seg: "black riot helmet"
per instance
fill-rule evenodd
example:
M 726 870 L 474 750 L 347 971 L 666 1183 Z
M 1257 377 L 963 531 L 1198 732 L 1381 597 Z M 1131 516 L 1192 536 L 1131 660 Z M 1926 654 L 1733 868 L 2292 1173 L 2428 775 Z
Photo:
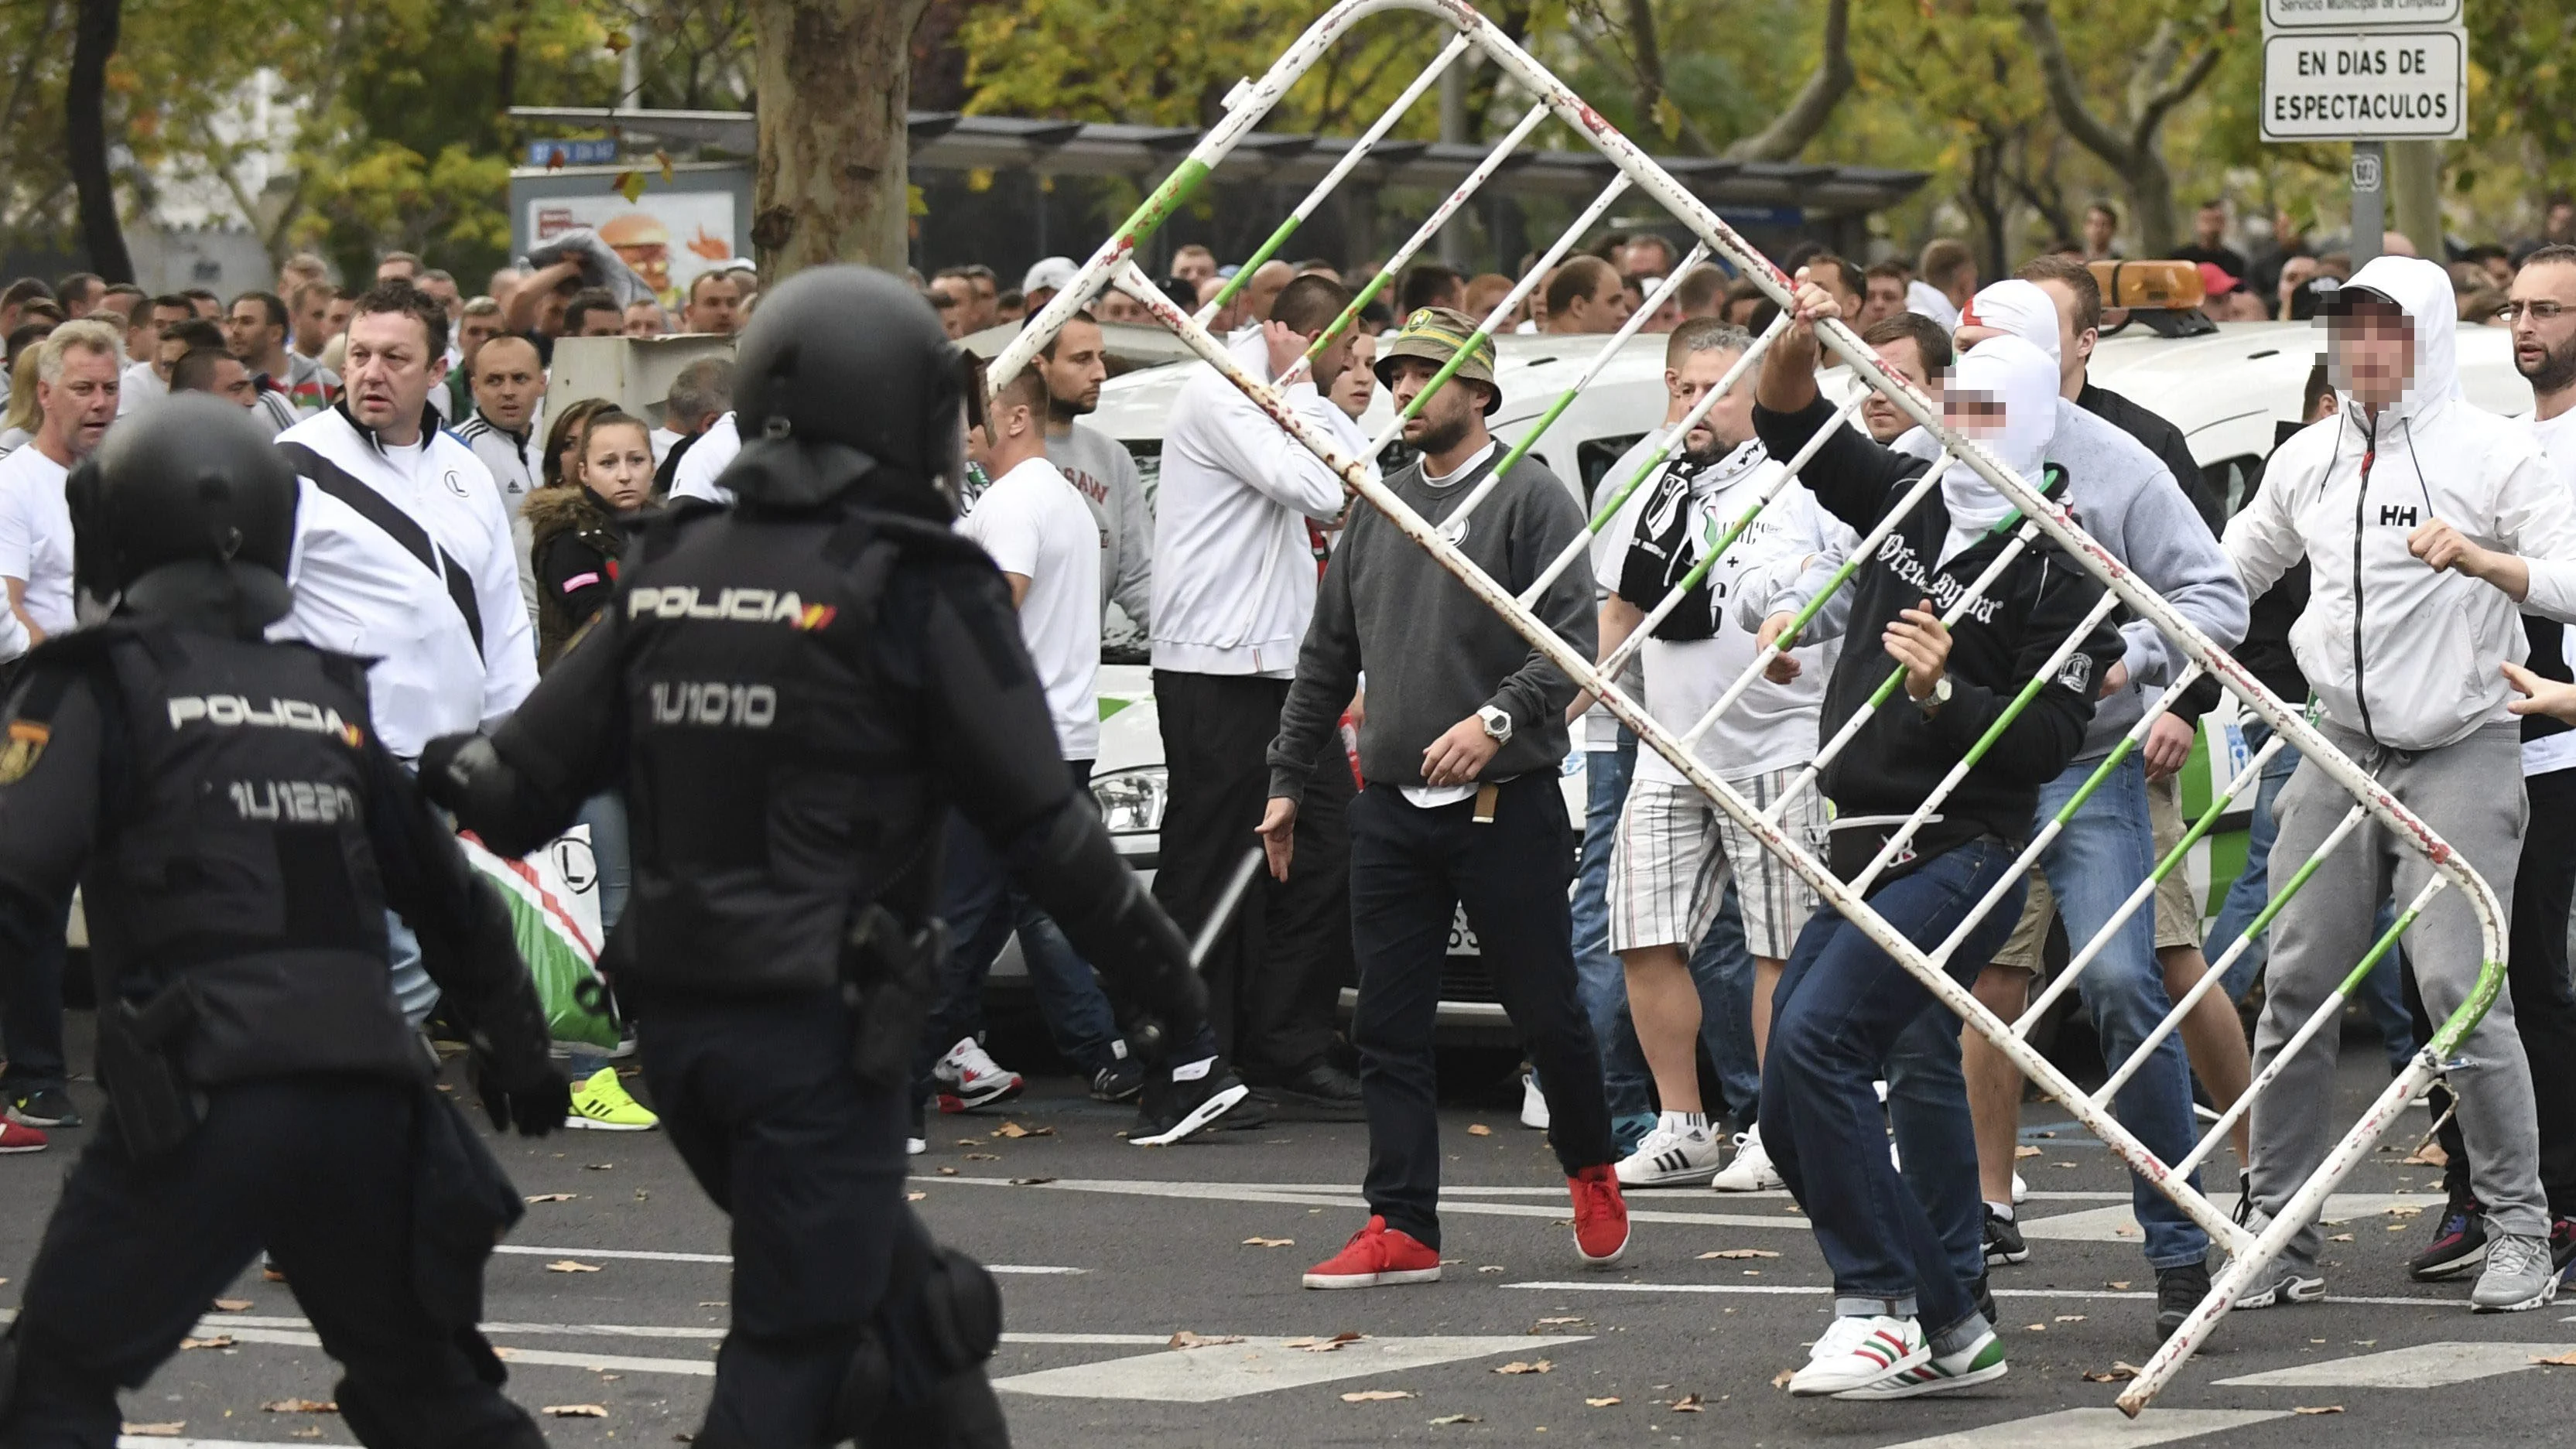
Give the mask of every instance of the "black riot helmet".
M 963 469 L 961 420 L 968 360 L 946 337 L 932 309 L 900 278 L 855 264 L 806 269 L 764 293 L 737 349 L 734 401 L 743 450 L 721 479 L 750 508 L 810 509 L 850 493 L 872 506 L 949 519 Z
M 100 448 L 75 468 L 66 480 L 66 500 L 75 531 L 75 582 L 98 599 L 121 595 L 124 608 L 143 614 L 219 616 L 218 623 L 248 633 L 286 615 L 292 603 L 286 578 L 294 537 L 299 485 L 267 433 L 240 407 L 209 395 L 179 393 L 110 428 Z

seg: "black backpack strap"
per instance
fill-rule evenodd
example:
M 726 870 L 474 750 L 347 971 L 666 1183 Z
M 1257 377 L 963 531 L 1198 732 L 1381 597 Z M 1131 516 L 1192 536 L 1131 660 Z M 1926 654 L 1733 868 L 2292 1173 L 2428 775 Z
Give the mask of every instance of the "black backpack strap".
M 422 524 L 380 493 L 303 443 L 277 444 L 295 473 L 313 482 L 317 488 L 345 504 L 392 539 L 440 579 L 468 629 L 479 655 L 483 646 L 482 622 L 471 575 L 431 537 Z

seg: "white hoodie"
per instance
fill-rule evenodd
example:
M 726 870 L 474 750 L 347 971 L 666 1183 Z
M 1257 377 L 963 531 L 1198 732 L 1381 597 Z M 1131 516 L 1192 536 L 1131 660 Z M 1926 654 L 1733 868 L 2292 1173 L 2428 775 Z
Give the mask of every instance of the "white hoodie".
M 2439 517 L 2481 546 L 2522 555 L 2532 576 L 2524 611 L 2576 621 L 2576 506 L 2551 480 L 2528 430 L 2468 403 L 2460 392 L 2454 346 L 2455 301 L 2443 268 L 2415 258 L 2382 257 L 2361 268 L 2345 286 L 2373 289 L 2398 302 L 2414 325 L 2416 369 L 2405 395 L 2372 420 L 2340 385 L 2338 414 L 2296 434 L 2271 455 L 2263 488 L 2227 528 L 2224 544 L 2250 595 L 2258 596 L 2303 556 L 2313 563 L 2311 600 L 2289 635 L 2296 659 L 2333 720 L 2392 748 L 2413 751 L 2444 746 L 2508 715 L 2500 662 L 2523 660 L 2527 648 L 2514 601 L 2494 586 L 2452 571 L 2434 571 L 2408 552 L 2408 535 Z
M 1318 573 L 1304 520 L 1338 517 L 1344 504 L 1343 480 L 1211 366 L 1192 378 L 1174 404 L 1162 455 L 1156 503 L 1151 602 L 1152 667 L 1175 672 L 1293 678 L 1300 645 L 1313 613 Z M 1351 421 L 1306 379 L 1284 390 L 1283 399 L 1303 422 L 1334 437 L 1349 454 L 1359 454 L 1367 444 Z M 1256 380 L 1269 381 L 1268 349 L 1260 330 L 1249 329 L 1228 341 L 1236 362 Z

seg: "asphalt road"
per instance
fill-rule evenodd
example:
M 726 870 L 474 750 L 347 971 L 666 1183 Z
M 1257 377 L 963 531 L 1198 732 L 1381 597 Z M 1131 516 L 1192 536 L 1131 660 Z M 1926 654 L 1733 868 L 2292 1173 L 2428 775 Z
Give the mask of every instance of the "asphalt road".
M 1436 1285 L 1328 1294 L 1302 1290 L 1298 1273 L 1360 1225 L 1364 1130 L 1356 1124 L 1287 1124 L 1157 1151 L 1129 1147 L 1116 1136 L 1130 1118 L 1054 1078 L 1000 1112 L 938 1120 L 912 1189 L 933 1228 L 1003 1272 L 1010 1336 L 993 1365 L 1021 1445 L 1472 1443 L 1910 1446 L 2077 1449 L 2186 1441 L 2220 1446 L 2549 1443 L 2575 1436 L 2576 1374 L 2531 1361 L 2576 1350 L 2576 1303 L 2505 1318 L 2472 1316 L 2463 1284 L 2413 1285 L 2399 1266 L 2428 1233 L 2439 1172 L 2400 1162 L 2412 1140 L 2380 1153 L 2350 1184 L 2340 1209 L 2325 1305 L 2234 1316 L 2148 1416 L 2131 1425 L 2109 1408 L 2117 1384 L 2087 1380 L 2151 1353 L 2151 1284 L 2109 1155 L 2046 1102 L 2026 1108 L 2032 1262 L 1996 1272 L 2013 1368 L 1983 1391 L 1885 1405 L 1793 1400 L 1771 1384 L 1825 1324 L 1827 1273 L 1785 1194 L 1721 1198 L 1701 1189 L 1633 1194 L 1637 1228 L 1626 1264 L 1608 1274 L 1581 1271 L 1570 1248 L 1559 1169 L 1501 1097 L 1444 1109 L 1446 1280 Z M 603 1416 L 545 1419 L 557 1444 L 674 1443 L 696 1428 L 728 1296 L 725 1222 L 693 1188 L 661 1135 L 572 1132 L 537 1143 L 501 1142 L 500 1157 L 535 1203 L 488 1273 L 490 1335 L 511 1358 L 511 1394 L 529 1407 L 595 1405 Z M 252 1268 L 230 1293 L 249 1307 L 210 1315 L 202 1333 L 232 1342 L 183 1352 L 124 1405 L 132 1423 L 182 1426 L 132 1445 L 350 1443 L 336 1416 L 264 1410 L 281 1400 L 328 1400 L 334 1377 L 288 1290 Z M 44 1216 L 85 1133 L 66 1131 L 50 1153 L 0 1159 L 0 1307 L 13 1307 Z M 2346 1111 L 2381 1081 L 2376 1045 L 2356 1040 L 2343 1056 Z M 1297 1342 L 1349 1333 L 1366 1337 L 1320 1352 Z M 1179 1332 L 1238 1341 L 1174 1350 Z

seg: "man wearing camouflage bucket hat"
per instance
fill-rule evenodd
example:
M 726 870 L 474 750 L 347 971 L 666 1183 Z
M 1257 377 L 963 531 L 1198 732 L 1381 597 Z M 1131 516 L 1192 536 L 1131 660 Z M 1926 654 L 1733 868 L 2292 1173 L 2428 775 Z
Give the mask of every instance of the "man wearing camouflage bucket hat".
M 1352 1027 L 1371 1142 L 1365 1189 L 1372 1216 L 1341 1252 L 1304 1275 L 1308 1288 L 1351 1288 L 1434 1281 L 1441 1273 L 1433 1029 L 1450 920 L 1462 902 L 1503 1002 L 1544 1082 L 1552 1115 L 1551 1141 L 1568 1177 L 1579 1257 L 1591 1267 L 1617 1263 L 1628 1240 L 1596 1041 L 1578 996 L 1567 903 L 1574 844 L 1557 784 L 1575 685 L 1378 511 L 1357 508 L 1324 576 L 1270 757 L 1271 787 L 1262 833 L 1273 873 L 1286 876 L 1299 804 L 1322 744 L 1365 669 L 1370 687 L 1358 745 L 1364 787 L 1349 807 L 1351 914 L 1360 990 Z M 1493 344 L 1455 310 L 1420 308 L 1384 343 L 1375 370 L 1402 412 L 1463 349 L 1465 359 L 1405 424 L 1404 440 L 1419 456 L 1386 484 L 1497 583 L 1519 594 L 1582 533 L 1585 520 L 1571 490 L 1533 458 L 1516 461 L 1467 519 L 1455 513 L 1502 461 L 1485 421 L 1500 403 Z M 1596 640 L 1593 579 L 1581 553 L 1535 602 L 1535 613 L 1588 658 Z

